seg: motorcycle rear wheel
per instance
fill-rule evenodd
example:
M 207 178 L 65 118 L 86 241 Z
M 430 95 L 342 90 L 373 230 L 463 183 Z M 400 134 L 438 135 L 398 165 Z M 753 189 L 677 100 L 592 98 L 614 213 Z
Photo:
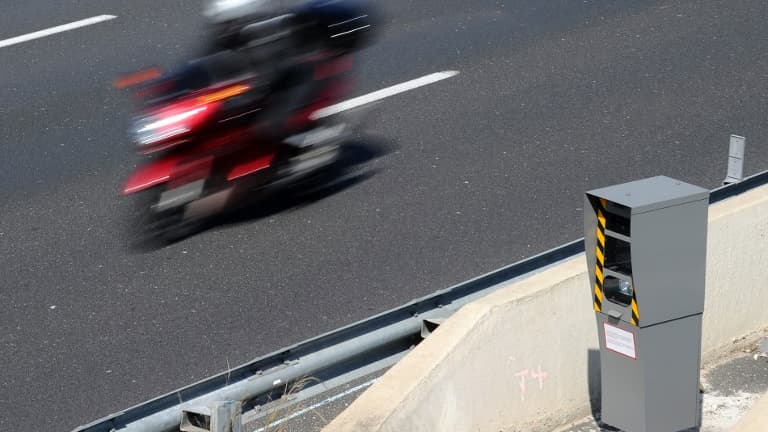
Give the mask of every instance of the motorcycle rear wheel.
M 164 189 L 161 185 L 139 192 L 135 200 L 135 215 L 133 219 L 134 229 L 134 239 L 144 245 L 165 246 L 183 240 L 203 230 L 207 223 L 205 219 L 193 219 L 185 218 L 185 205 L 159 212 L 153 209 Z

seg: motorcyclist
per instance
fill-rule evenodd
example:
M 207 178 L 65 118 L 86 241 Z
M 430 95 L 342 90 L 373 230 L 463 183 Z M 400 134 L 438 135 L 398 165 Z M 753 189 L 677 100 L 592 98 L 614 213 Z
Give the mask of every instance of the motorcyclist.
M 238 13 L 218 14 L 223 34 L 212 36 L 216 50 L 209 55 L 191 61 L 162 79 L 161 101 L 231 80 L 246 78 L 251 84 L 252 90 L 238 98 L 238 104 L 229 108 L 229 118 L 238 118 L 237 123 L 250 125 L 251 137 L 241 144 L 256 143 L 266 141 L 299 149 L 343 138 L 332 131 L 344 130 L 333 123 L 334 119 L 317 120 L 311 115 L 316 111 L 337 102 L 347 93 L 351 68 L 351 53 L 370 40 L 371 19 L 368 9 L 361 3 L 350 0 L 311 0 L 286 10 L 278 6 L 286 4 L 278 0 L 227 0 L 230 6 L 238 5 Z
M 242 59 L 242 67 L 258 70 L 262 80 L 267 81 L 268 95 L 263 104 L 264 108 L 254 126 L 254 132 L 262 138 L 281 141 L 318 125 L 310 116 L 314 110 L 335 102 L 347 90 L 344 85 L 352 64 L 348 54 L 369 42 L 372 22 L 370 7 L 360 1 L 346 0 L 312 0 L 301 3 L 289 0 L 217 0 L 209 3 L 205 13 L 214 31 L 209 45 L 220 51 L 213 55 L 228 59 L 213 62 L 214 69 L 221 70 L 231 64 L 234 57 Z

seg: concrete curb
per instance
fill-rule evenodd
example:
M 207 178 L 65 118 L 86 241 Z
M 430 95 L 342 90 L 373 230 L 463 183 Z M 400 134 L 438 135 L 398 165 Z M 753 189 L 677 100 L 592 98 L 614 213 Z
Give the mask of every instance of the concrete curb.
M 731 430 L 733 432 L 765 432 L 768 428 L 768 392 L 760 398 L 760 399 L 750 410 Z

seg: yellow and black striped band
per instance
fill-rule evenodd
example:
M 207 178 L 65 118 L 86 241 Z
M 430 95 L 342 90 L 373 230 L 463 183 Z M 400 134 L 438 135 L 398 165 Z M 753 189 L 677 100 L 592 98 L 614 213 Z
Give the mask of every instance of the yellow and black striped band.
M 634 288 L 633 286 L 633 297 L 631 303 L 631 311 L 632 309 L 631 318 L 631 324 L 635 326 L 637 326 L 639 322 L 639 311 L 637 303 Z
M 605 211 L 606 201 L 600 198 L 596 211 L 597 215 L 597 223 L 596 234 L 597 240 L 595 253 L 596 257 L 595 270 L 594 295 L 593 305 L 596 312 L 600 312 L 602 308 L 603 294 L 602 290 L 604 277 L 603 272 L 604 265 L 605 241 L 605 230 L 606 224 Z

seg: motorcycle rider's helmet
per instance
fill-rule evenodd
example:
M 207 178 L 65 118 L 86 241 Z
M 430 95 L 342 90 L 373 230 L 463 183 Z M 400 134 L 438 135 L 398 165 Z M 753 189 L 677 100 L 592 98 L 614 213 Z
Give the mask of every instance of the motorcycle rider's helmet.
M 210 23 L 223 23 L 239 21 L 251 21 L 268 18 L 274 16 L 279 6 L 279 1 L 273 0 L 209 0 L 205 2 L 203 15 Z
M 243 42 L 240 38 L 240 32 L 244 26 L 252 23 L 269 19 L 279 15 L 281 6 L 281 0 L 206 0 L 203 11 L 213 44 L 222 49 L 231 49 L 236 48 Z
M 310 0 L 294 9 L 295 20 L 307 28 L 306 37 L 316 39 L 310 42 L 315 42 L 319 39 L 322 43 L 335 48 L 345 50 L 354 50 L 362 48 L 371 42 L 378 24 L 377 20 L 378 16 L 372 5 L 368 1 L 358 0 Z

